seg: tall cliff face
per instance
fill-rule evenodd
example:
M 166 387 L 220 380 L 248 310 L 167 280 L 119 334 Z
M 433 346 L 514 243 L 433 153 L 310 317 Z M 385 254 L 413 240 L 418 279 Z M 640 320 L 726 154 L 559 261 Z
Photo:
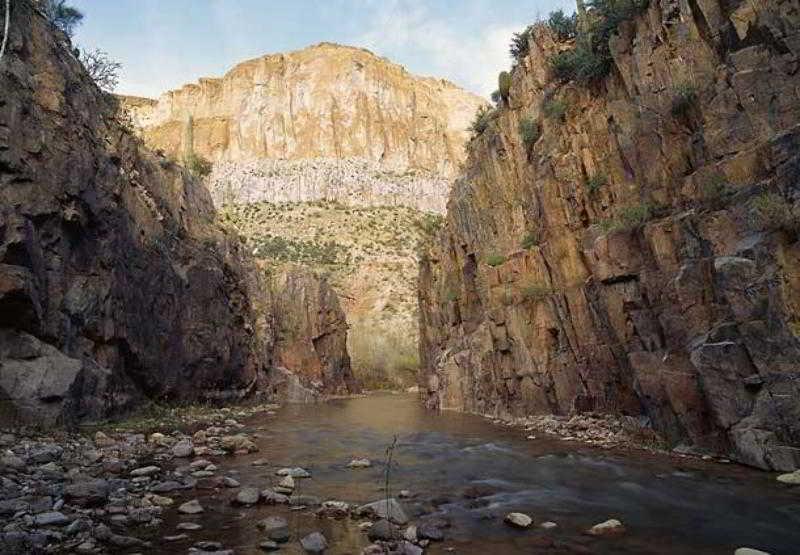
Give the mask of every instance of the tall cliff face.
M 263 56 L 237 65 L 221 78 L 203 78 L 197 83 L 163 94 L 157 102 L 132 97 L 125 102 L 144 132 L 148 144 L 172 154 L 179 154 L 192 134 L 195 151 L 214 161 L 242 161 L 264 159 L 342 159 L 355 158 L 378 162 L 386 169 L 427 171 L 438 176 L 453 176 L 464 157 L 463 147 L 471 117 L 483 100 L 443 80 L 413 76 L 402 67 L 362 49 L 327 43 L 322 43 L 295 52 Z M 188 116 L 192 117 L 191 133 L 187 132 Z
M 150 153 L 118 119 L 116 101 L 100 91 L 43 17 L 26 1 L 13 3 L 10 40 L 0 71 L 0 402 L 23 418 L 42 421 L 99 416 L 128 407 L 144 397 L 167 400 L 240 397 L 254 391 L 260 379 L 269 383 L 274 354 L 282 341 L 275 337 L 275 305 L 263 272 L 251 263 L 240 239 L 222 232 L 215 224 L 213 206 L 207 190 L 176 164 Z M 291 308 L 315 318 L 311 308 L 298 302 Z
M 798 216 L 800 199 L 800 12 L 796 1 L 652 0 L 646 14 L 622 25 L 610 43 L 615 69 L 603 82 L 588 88 L 552 83 L 545 59 L 569 45 L 555 43 L 544 29 L 533 32 L 530 53 L 514 71 L 509 106 L 500 109 L 484 133 L 470 143 L 468 166 L 450 195 L 446 231 L 420 268 L 422 382 L 430 406 L 507 416 L 595 411 L 643 415 L 674 444 L 689 442 L 719 451 L 730 451 L 737 460 L 765 468 L 790 469 L 800 465 L 800 253 Z M 537 122 L 541 133 L 522 139 L 520 129 Z

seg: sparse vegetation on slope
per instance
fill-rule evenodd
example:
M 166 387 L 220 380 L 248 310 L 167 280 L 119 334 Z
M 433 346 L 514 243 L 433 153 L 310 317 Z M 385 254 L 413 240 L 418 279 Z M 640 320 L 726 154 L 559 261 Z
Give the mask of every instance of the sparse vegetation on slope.
M 409 385 L 418 365 L 416 350 L 417 326 L 417 306 L 416 297 L 418 253 L 442 226 L 442 216 L 401 206 L 355 207 L 330 200 L 304 203 L 258 203 L 226 206 L 220 214 L 221 223 L 236 229 L 247 241 L 252 253 L 259 258 L 277 263 L 292 262 L 302 264 L 329 275 L 331 283 L 340 295 L 350 324 L 349 347 L 355 374 L 370 388 Z

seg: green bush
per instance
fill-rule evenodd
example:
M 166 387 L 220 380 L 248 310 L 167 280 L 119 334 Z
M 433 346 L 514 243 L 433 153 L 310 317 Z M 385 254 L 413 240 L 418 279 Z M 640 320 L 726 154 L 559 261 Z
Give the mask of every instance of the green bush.
M 486 262 L 489 266 L 496 267 L 505 263 L 506 257 L 502 255 L 496 254 L 491 254 L 486 257 Z
M 652 213 L 652 209 L 651 205 L 644 203 L 624 208 L 620 216 L 620 226 L 626 229 L 636 227 L 648 221 L 651 217 Z
M 530 249 L 534 246 L 539 244 L 540 237 L 538 232 L 534 231 L 529 231 L 523 238 L 521 242 L 521 247 L 526 250 Z
M 608 179 L 606 175 L 602 173 L 598 173 L 588 178 L 585 182 L 585 185 L 589 192 L 592 195 L 598 192 L 600 189 L 608 184 Z
M 524 57 L 528 55 L 530 47 L 529 44 L 529 40 L 532 29 L 533 28 L 529 27 L 520 33 L 515 33 L 512 37 L 511 43 L 509 48 L 510 54 L 516 63 L 519 63 Z
M 495 114 L 493 109 L 485 105 L 479 107 L 475 115 L 472 123 L 470 129 L 474 137 L 483 133 L 488 127 Z
M 527 300 L 538 301 L 542 300 L 550 296 L 553 292 L 549 287 L 540 283 L 531 282 L 523 284 L 520 290 L 523 299 Z
M 785 198 L 777 193 L 765 193 L 759 195 L 750 201 L 749 209 L 751 222 L 756 228 L 766 231 L 773 231 L 782 230 L 790 232 L 797 232 L 800 227 L 800 219 L 797 212 Z
M 674 117 L 678 117 L 686 114 L 697 101 L 697 92 L 694 86 L 690 84 L 683 84 L 676 87 L 672 102 L 671 111 Z
M 450 302 L 454 301 L 458 299 L 458 293 L 453 289 L 451 289 L 446 292 L 445 297 L 446 302 Z
M 609 53 L 595 50 L 591 45 L 585 42 L 581 42 L 572 49 L 561 52 L 551 57 L 549 61 L 551 69 L 555 78 L 564 82 L 575 81 L 581 84 L 587 84 L 606 76 L 610 71 L 613 61 Z
M 540 137 L 540 129 L 538 123 L 529 118 L 523 118 L 519 123 L 518 127 L 521 139 L 526 149 L 529 150 Z
M 605 77 L 613 66 L 613 60 L 610 52 L 609 39 L 622 22 L 629 20 L 644 11 L 649 4 L 649 0 L 587 0 L 587 27 L 584 33 L 577 33 L 577 44 L 573 49 L 554 55 L 549 61 L 554 77 L 563 81 L 573 80 L 581 84 L 587 84 Z
M 560 9 L 550 13 L 547 22 L 547 26 L 558 39 L 563 41 L 575 38 L 577 31 L 577 14 L 574 13 L 570 16 L 565 15 L 564 11 Z
M 559 99 L 550 97 L 545 100 L 542 106 L 542 111 L 546 118 L 556 121 L 563 121 L 567 112 L 568 107 L 566 103 Z
M 500 96 L 504 102 L 508 103 L 510 91 L 512 80 L 510 73 L 506 71 L 501 71 L 498 76 L 498 88 Z
M 727 194 L 728 190 L 728 182 L 724 175 L 716 174 L 707 179 L 702 185 L 701 192 L 703 199 L 708 200 L 715 200 Z
M 211 173 L 213 167 L 211 162 L 203 157 L 194 153 L 190 153 L 185 161 L 187 169 L 194 175 L 199 178 L 203 178 Z
M 73 36 L 75 27 L 82 22 L 84 15 L 76 8 L 67 4 L 66 0 L 41 0 L 40 6 L 48 21 L 55 27 L 63 32 L 69 37 Z

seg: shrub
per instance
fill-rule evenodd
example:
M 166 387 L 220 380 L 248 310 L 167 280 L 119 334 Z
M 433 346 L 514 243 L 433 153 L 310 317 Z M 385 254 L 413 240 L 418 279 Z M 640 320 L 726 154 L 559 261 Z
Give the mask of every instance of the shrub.
M 707 200 L 715 200 L 725 195 L 728 191 L 728 183 L 724 175 L 716 174 L 707 179 L 702 185 L 701 190 L 702 197 Z
M 111 92 L 115 89 L 118 83 L 121 64 L 112 60 L 106 52 L 96 48 L 94 51 L 81 51 L 80 56 L 80 60 L 87 72 L 97 85 L 102 89 Z
M 586 84 L 604 77 L 609 73 L 612 66 L 612 60 L 610 54 L 602 51 L 596 51 L 589 43 L 582 42 L 572 49 L 561 52 L 551 57 L 549 61 L 554 78 L 564 82 L 572 80 L 582 84 Z
M 486 257 L 486 262 L 489 266 L 496 267 L 503 264 L 506 260 L 505 256 L 497 254 L 491 254 Z
M 509 50 L 511 56 L 517 64 L 526 56 L 528 55 L 530 49 L 529 40 L 532 28 L 529 27 L 520 33 L 515 33 L 512 37 Z
M 750 203 L 749 211 L 752 224 L 757 228 L 766 231 L 773 231 L 782 230 L 790 232 L 796 232 L 800 227 L 800 220 L 797 213 L 785 198 L 776 193 L 762 193 L 753 199 Z
M 522 141 L 526 149 L 529 150 L 540 137 L 540 131 L 538 123 L 529 118 L 523 118 L 519 123 L 518 129 Z
M 75 27 L 82 22 L 84 15 L 76 8 L 67 4 L 66 0 L 41 0 L 40 6 L 47 19 L 52 25 L 66 34 L 70 38 L 73 36 Z
M 563 10 L 558 10 L 550 13 L 548 18 L 547 25 L 552 32 L 558 39 L 563 41 L 575 38 L 577 31 L 577 14 L 574 13 L 570 16 L 565 15 Z
M 453 289 L 451 289 L 446 292 L 445 297 L 446 302 L 450 302 L 454 301 L 458 299 L 458 293 Z
M 546 118 L 556 121 L 563 121 L 565 117 L 568 108 L 565 102 L 556 98 L 547 98 L 542 105 L 542 111 Z
M 187 157 L 185 162 L 188 170 L 194 175 L 199 178 L 202 178 L 210 174 L 212 170 L 212 163 L 203 157 L 194 153 L 190 153 Z
M 510 73 L 506 71 L 501 71 L 498 76 L 498 88 L 500 96 L 504 102 L 508 103 L 508 102 L 512 81 Z
M 470 129 L 474 137 L 483 133 L 488 127 L 495 114 L 493 109 L 482 104 L 477 110 L 472 123 Z
M 539 233 L 535 231 L 529 231 L 523 238 L 521 242 L 521 247 L 526 250 L 530 249 L 534 246 L 539 244 Z
M 624 228 L 631 228 L 636 227 L 651 219 L 652 209 L 651 205 L 644 203 L 624 208 L 620 216 L 620 225 Z
M 588 0 L 586 4 L 588 9 L 588 26 L 584 33 L 578 34 L 576 47 L 553 56 L 549 61 L 554 77 L 563 81 L 573 80 L 581 84 L 587 84 L 606 76 L 614 65 L 609 46 L 609 39 L 623 21 L 631 19 L 646 9 L 650 0 Z
M 676 87 L 673 97 L 671 111 L 674 117 L 678 117 L 686 114 L 695 103 L 697 100 L 697 92 L 694 86 L 690 84 L 683 84 Z
M 602 173 L 597 173 L 587 179 L 584 183 L 590 194 L 594 194 L 598 192 L 601 188 L 608 184 L 608 179 L 606 175 Z
M 524 300 L 539 301 L 549 297 L 553 292 L 551 288 L 543 284 L 534 282 L 530 282 L 522 285 L 521 290 L 521 295 Z

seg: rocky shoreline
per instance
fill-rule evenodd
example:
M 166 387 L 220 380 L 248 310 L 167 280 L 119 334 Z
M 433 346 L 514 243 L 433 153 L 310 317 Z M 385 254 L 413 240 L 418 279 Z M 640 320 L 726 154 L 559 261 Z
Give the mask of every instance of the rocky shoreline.
M 325 551 L 333 540 L 324 535 L 327 519 L 364 537 L 362 553 L 421 554 L 432 542 L 444 540 L 450 523 L 443 517 L 419 514 L 413 508 L 420 500 L 410 491 L 362 505 L 314 496 L 299 486 L 311 473 L 300 467 L 277 467 L 268 457 L 242 460 L 236 457 L 257 453 L 261 427 L 252 428 L 242 422 L 256 414 L 267 420 L 276 414 L 277 404 L 262 404 L 229 408 L 192 407 L 165 409 L 118 422 L 85 428 L 78 433 L 58 432 L 48 435 L 33 431 L 18 430 L 0 433 L 0 515 L 5 523 L 0 533 L 0 553 L 70 553 L 149 552 L 165 549 L 198 553 L 234 553 L 236 547 L 198 537 L 203 529 L 218 531 L 209 524 L 219 503 L 246 511 L 257 506 L 274 506 L 275 514 L 252 523 L 263 537 L 258 546 L 265 552 L 293 546 L 311 554 Z M 630 425 L 617 418 L 581 414 L 572 418 L 545 416 L 509 421 L 494 420 L 494 424 L 521 427 L 532 441 L 537 438 L 532 431 L 601 448 L 644 448 L 658 455 L 694 456 L 690 453 L 671 453 L 638 443 Z M 546 531 L 559 525 L 553 522 L 536 523 L 525 513 L 509 513 L 502 519 L 512 528 L 536 527 Z M 625 524 L 612 519 L 584 531 L 586 537 L 624 534 Z M 256 484 L 245 483 L 237 469 L 244 465 L 262 467 L 268 477 Z M 296 514 L 315 530 L 301 533 L 288 523 L 289 514 Z M 357 472 L 374 464 L 368 458 L 354 458 L 344 472 Z M 467 489 L 463 495 L 477 504 L 493 492 Z M 797 485 L 800 475 L 779 475 L 778 480 L 790 486 Z

